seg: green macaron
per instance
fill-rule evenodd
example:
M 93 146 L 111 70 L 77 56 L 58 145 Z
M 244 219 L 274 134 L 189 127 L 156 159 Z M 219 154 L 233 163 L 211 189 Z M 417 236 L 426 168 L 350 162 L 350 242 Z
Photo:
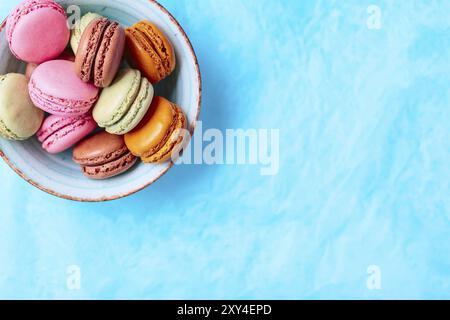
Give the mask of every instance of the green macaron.
M 39 129 L 42 123 L 44 116 L 44 112 L 34 106 L 29 96 L 28 89 L 28 82 L 25 76 L 26 75 L 11 73 L 6 75 L 0 76 L 0 136 L 10 140 L 26 140 L 35 134 Z
M 150 107 L 154 94 L 154 90 L 152 84 L 144 77 L 142 77 L 140 71 L 128 68 L 120 71 L 111 85 L 103 90 L 93 111 L 93 116 L 98 125 L 103 128 L 109 133 L 119 135 L 123 135 L 133 130 L 140 122 L 144 117 Z

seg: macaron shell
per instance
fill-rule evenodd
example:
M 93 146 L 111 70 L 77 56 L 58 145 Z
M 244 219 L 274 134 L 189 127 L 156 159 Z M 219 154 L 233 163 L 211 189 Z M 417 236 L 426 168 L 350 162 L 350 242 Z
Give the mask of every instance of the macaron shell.
M 156 51 L 158 55 L 161 59 L 164 67 L 167 74 L 166 76 L 170 75 L 176 67 L 176 63 L 175 52 L 173 47 L 171 43 L 168 39 L 166 35 L 154 24 L 147 21 L 139 21 L 135 26 L 135 28 L 145 35 L 147 39 L 151 42 L 153 47 Z
M 30 80 L 29 87 L 30 95 L 35 105 L 45 111 L 55 115 L 64 115 L 73 116 L 87 113 L 97 101 L 99 89 L 93 85 L 85 83 L 78 78 L 74 72 L 74 63 L 69 61 L 59 60 L 54 60 L 39 65 L 34 72 Z
M 130 151 L 135 155 L 140 157 L 145 155 L 149 156 L 155 153 L 165 145 L 174 129 L 174 126 L 177 119 L 177 116 L 171 102 L 161 97 L 155 97 L 149 110 L 142 121 L 134 130 L 129 133 L 125 134 L 125 142 Z
M 30 81 L 29 89 L 29 93 L 32 100 L 35 105 L 42 110 L 48 113 L 53 115 L 66 116 L 74 116 L 86 114 L 90 111 L 92 103 L 78 102 L 46 95 L 36 87 L 35 83 Z
M 94 84 L 98 87 L 104 88 L 109 86 L 114 79 L 121 63 L 125 47 L 125 30 L 116 22 L 114 22 L 109 25 L 105 31 L 95 60 L 94 73 Z
M 27 80 L 25 75 L 11 73 L 11 74 L 0 76 L 0 132 L 3 137 L 13 140 L 24 140 L 29 138 L 37 132 L 44 118 L 44 112 L 33 105 L 28 93 Z
M 25 0 L 18 5 L 10 14 L 7 20 L 6 30 L 8 39 L 10 39 L 14 30 L 15 26 L 18 22 L 21 17 L 33 11 L 42 7 L 52 7 L 56 10 L 60 10 L 64 14 L 64 9 L 53 0 Z
M 143 155 L 141 160 L 145 163 L 162 163 L 172 159 L 172 153 L 174 149 L 182 144 L 185 139 L 184 136 L 185 131 L 182 129 L 186 129 L 187 125 L 187 120 L 184 114 L 179 107 L 175 106 L 173 107 L 176 109 L 177 117 L 175 127 L 170 136 L 167 142 L 156 153 L 149 156 Z
M 46 139 L 42 143 L 43 149 L 50 153 L 55 154 L 62 152 L 70 148 L 95 130 L 96 124 L 94 120 L 89 116 L 82 116 L 78 117 L 70 118 L 71 123 L 58 129 Z M 50 120 L 45 120 L 51 122 L 61 120 L 61 118 L 57 116 L 49 116 Z
M 113 177 L 123 173 L 131 168 L 135 164 L 137 159 L 126 147 L 123 136 L 113 135 L 103 131 L 80 142 L 73 150 L 73 157 L 74 161 L 80 164 L 83 174 L 87 177 L 93 179 L 105 179 Z
M 34 63 L 28 63 L 26 67 L 26 69 L 25 74 L 29 82 L 34 71 L 39 65 Z M 65 60 L 74 62 L 75 60 L 75 56 L 70 52 L 66 50 L 58 57 L 57 61 L 58 60 Z
M 80 41 L 76 56 L 75 65 L 75 69 L 78 76 L 82 81 L 87 82 L 91 81 L 92 71 L 94 67 L 95 61 L 96 56 L 101 43 L 103 34 L 106 29 L 110 23 L 109 19 L 104 18 L 100 18 L 92 21 L 85 30 Z
M 51 115 L 46 118 L 42 124 L 41 128 L 39 130 L 36 135 L 38 139 L 41 143 L 48 139 L 49 137 L 65 127 L 73 124 L 76 120 L 83 119 L 87 119 L 90 117 L 86 115 L 84 116 L 71 117 L 67 117 L 57 116 Z
M 113 135 L 106 132 L 102 131 L 80 142 L 73 150 L 73 160 L 80 165 L 90 166 L 101 165 L 118 158 L 129 152 L 125 144 L 123 136 Z
M 123 135 L 131 131 L 139 124 L 146 114 L 150 106 L 154 96 L 154 89 L 152 85 L 146 78 L 142 78 L 139 92 L 134 102 L 125 116 L 118 122 L 112 126 L 106 127 L 106 131 L 113 134 L 119 135 Z
M 63 8 L 54 2 L 44 1 L 28 1 L 29 5 L 22 6 L 20 10 L 15 12 L 8 20 L 9 27 L 8 28 L 9 33 L 8 38 L 11 50 L 16 57 L 24 61 L 38 64 L 58 57 L 66 47 L 70 37 L 70 32 L 67 26 L 67 17 Z
M 134 166 L 137 160 L 137 158 L 129 152 L 118 159 L 99 166 L 82 166 L 82 170 L 84 175 L 89 178 L 99 180 L 108 179 L 119 175 L 124 173 Z
M 111 126 L 120 121 L 129 110 L 136 98 L 139 92 L 141 81 L 141 74 L 138 70 L 130 69 L 122 69 L 117 75 L 111 86 L 103 89 L 98 101 L 93 110 L 93 116 L 98 125 L 103 128 Z
M 13 132 L 9 130 L 3 122 L 3 121 L 0 120 L 0 137 L 10 140 L 14 140 L 19 141 L 17 140 L 22 140 L 20 137 L 16 136 Z
M 92 21 L 99 18 L 103 18 L 100 15 L 95 13 L 90 12 L 82 16 L 79 22 L 72 31 L 70 41 L 71 47 L 75 55 L 77 52 L 78 48 L 83 32 Z
M 151 83 L 155 84 L 162 80 L 165 76 L 166 72 L 164 69 L 162 61 L 145 37 L 138 31 L 130 27 L 126 32 L 127 59 L 130 65 L 140 70 L 145 77 L 149 79 Z

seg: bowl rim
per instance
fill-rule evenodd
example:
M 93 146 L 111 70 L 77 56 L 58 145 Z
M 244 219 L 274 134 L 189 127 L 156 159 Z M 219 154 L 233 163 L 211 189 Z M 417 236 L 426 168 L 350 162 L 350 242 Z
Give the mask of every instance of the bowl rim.
M 109 197 L 89 198 L 76 197 L 58 192 L 45 187 L 27 176 L 24 172 L 14 165 L 7 155 L 0 149 L 0 156 L 11 169 L 24 180 L 33 186 L 49 194 L 63 199 L 80 202 L 103 202 L 121 199 L 134 194 L 148 187 L 157 181 L 173 167 L 174 163 L 170 162 L 167 168 L 163 170 L 163 172 L 144 185 L 125 193 Z M 202 80 L 200 68 L 197 56 L 194 48 L 189 38 L 183 28 L 174 16 L 162 5 L 156 0 L 146 0 L 148 1 L 156 6 L 162 13 L 168 17 L 178 30 L 186 42 L 191 55 L 195 64 L 195 69 L 199 84 L 198 91 L 198 97 L 196 115 L 192 122 L 190 124 L 190 134 L 193 135 L 198 120 L 200 115 L 202 99 Z M 0 25 L 0 33 L 5 28 L 8 16 L 6 17 Z

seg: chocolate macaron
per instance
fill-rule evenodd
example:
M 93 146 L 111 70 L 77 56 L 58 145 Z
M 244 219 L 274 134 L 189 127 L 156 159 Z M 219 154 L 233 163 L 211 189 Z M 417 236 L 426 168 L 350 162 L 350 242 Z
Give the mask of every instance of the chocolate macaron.
M 83 32 L 78 48 L 75 61 L 76 71 L 77 75 L 85 82 L 92 82 L 98 87 L 104 88 L 109 86 L 113 80 L 120 66 L 124 51 L 125 45 L 125 32 L 119 23 L 111 21 L 105 18 L 99 18 L 92 21 Z
M 88 178 L 100 180 L 110 178 L 121 174 L 127 171 L 136 163 L 137 159 L 128 149 L 125 144 L 123 136 L 113 135 L 106 132 L 100 132 L 80 142 L 73 150 L 73 160 L 81 166 L 83 174 Z

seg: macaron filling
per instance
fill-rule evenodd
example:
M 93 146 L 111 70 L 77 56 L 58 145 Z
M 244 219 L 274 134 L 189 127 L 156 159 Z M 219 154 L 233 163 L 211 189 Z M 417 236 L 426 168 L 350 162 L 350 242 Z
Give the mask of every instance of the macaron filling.
M 97 104 L 94 109 L 93 115 L 99 126 L 103 128 L 111 127 L 121 121 L 130 109 L 138 96 L 141 87 L 142 79 L 141 73 L 137 70 L 128 69 L 130 70 L 121 70 L 115 81 L 111 87 L 104 89 Z M 124 84 L 127 84 L 128 90 L 121 98 L 121 101 L 111 104 L 108 99 L 110 96 L 115 95 L 116 86 L 122 88 Z M 105 109 L 106 111 L 106 115 L 104 115 Z M 128 84 L 129 80 L 132 82 Z M 122 92 L 121 88 L 120 92 Z
M 158 162 L 170 158 L 171 154 L 173 150 L 176 145 L 182 142 L 183 137 L 178 130 L 186 128 L 186 119 L 182 111 L 179 110 L 178 107 L 172 104 L 175 112 L 175 119 L 163 140 L 163 142 L 157 147 L 159 147 L 156 151 L 151 154 L 143 154 L 142 158 L 144 162 Z
M 107 154 L 96 157 L 88 158 L 78 158 L 74 156 L 74 161 L 83 166 L 95 166 L 102 165 L 119 158 L 125 154 L 130 152 L 126 146 L 123 146 L 123 147 L 117 150 Z
M 9 129 L 7 127 L 4 122 L 0 119 L 0 133 L 5 137 L 8 139 L 13 140 L 19 140 L 20 138 L 16 135 Z M 7 76 L 3 75 L 1 76 L 0 77 L 0 83 L 4 81 L 7 78 L 5 77 Z
M 67 126 L 71 125 L 78 120 L 82 119 L 86 119 L 89 117 L 87 116 L 81 116 L 77 117 L 67 117 L 53 118 L 59 120 L 52 122 L 50 126 L 45 128 L 43 127 L 38 131 L 37 136 L 37 137 L 40 142 L 44 142 L 46 140 L 55 133 L 60 130 Z
M 178 112 L 176 112 L 176 107 L 172 104 L 171 104 L 173 116 L 171 124 L 169 128 L 166 132 L 162 140 L 155 146 L 148 151 L 142 154 L 141 157 L 144 158 L 149 158 L 153 156 L 156 153 L 163 148 L 164 145 L 166 145 L 176 128 L 177 121 L 178 117 Z
M 4 137 L 5 137 L 10 140 L 14 140 L 18 141 L 20 140 L 24 140 L 24 139 L 18 136 L 9 129 L 7 127 L 3 121 L 1 119 L 0 122 L 0 131 Z
M 134 78 L 129 90 L 124 101 L 123 102 L 114 114 L 111 119 L 111 121 L 108 121 L 101 124 L 105 127 L 111 126 L 119 122 L 128 111 L 135 100 L 139 93 L 140 85 L 142 82 L 142 77 L 139 71 L 137 76 Z
M 59 113 L 64 114 L 71 114 L 76 115 L 85 113 L 89 111 L 89 110 L 97 100 L 98 98 L 97 96 L 86 101 L 78 100 L 70 101 L 70 102 L 66 99 L 56 97 L 48 95 L 38 88 L 34 80 L 32 78 L 29 84 L 30 88 L 29 93 L 32 100 L 36 105 L 47 109 L 46 111 L 57 114 Z M 69 103 L 71 108 L 66 108 Z
M 121 26 L 116 22 L 112 22 L 107 28 L 104 34 L 100 47 L 96 56 L 95 66 L 94 73 L 94 82 L 96 86 L 101 86 L 102 84 L 104 70 L 104 66 L 106 57 L 106 54 L 110 48 L 112 39 L 114 35 Z
M 81 116 L 77 118 L 64 118 L 52 124 L 51 127 L 44 131 L 38 132 L 37 136 L 39 141 L 41 142 L 44 149 L 49 149 L 55 142 L 64 137 L 76 131 L 87 124 L 91 121 L 89 116 Z
M 160 56 L 157 53 L 152 45 L 152 44 L 147 38 L 144 33 L 140 32 L 140 31 L 133 28 L 132 28 L 128 30 L 129 33 L 142 49 L 150 56 L 153 61 L 154 66 L 157 68 L 158 76 L 161 78 L 165 78 L 167 74 L 167 72 L 163 66 L 163 63 Z
M 100 45 L 103 34 L 110 23 L 110 21 L 105 18 L 101 18 L 94 21 L 95 25 L 88 41 L 88 46 L 83 59 L 80 74 L 81 79 L 85 82 L 89 82 L 93 75 L 94 65 L 94 61 L 97 55 Z
M 167 49 L 162 38 L 160 37 L 159 33 L 155 30 L 151 24 L 141 22 L 136 25 L 141 27 L 140 32 L 146 36 L 153 49 L 158 55 L 163 63 L 165 68 L 170 72 L 172 65 L 171 67 L 170 57 Z
M 116 123 L 110 126 L 106 127 L 106 131 L 113 134 L 122 135 L 127 133 L 136 127 L 143 118 L 150 105 L 153 98 L 154 91 L 152 86 L 146 78 L 142 78 L 140 88 L 138 95 L 126 114 Z
M 121 173 L 122 173 L 135 164 L 138 159 L 128 151 L 127 153 L 118 158 L 114 159 L 110 162 L 109 162 L 95 166 L 82 166 L 82 170 L 85 175 L 92 178 L 101 178 L 112 177 Z

